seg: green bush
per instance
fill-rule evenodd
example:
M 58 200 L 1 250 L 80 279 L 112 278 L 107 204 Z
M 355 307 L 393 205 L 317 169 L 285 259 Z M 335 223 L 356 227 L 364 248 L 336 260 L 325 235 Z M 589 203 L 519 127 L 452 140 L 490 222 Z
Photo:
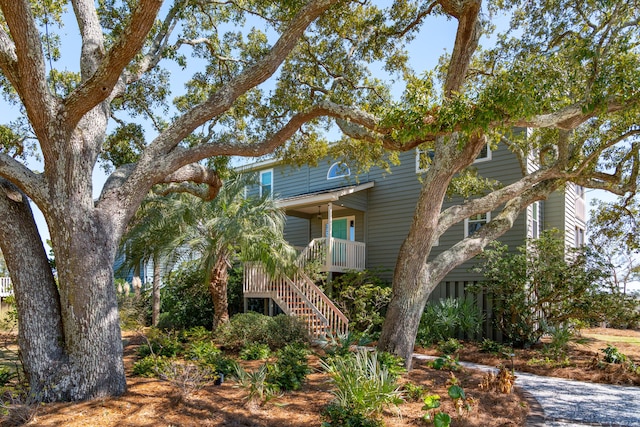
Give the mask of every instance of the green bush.
M 244 360 L 262 360 L 267 359 L 270 355 L 270 350 L 268 345 L 260 343 L 252 342 L 248 343 L 240 350 L 239 357 Z
M 384 427 L 384 423 L 378 419 L 369 417 L 357 412 L 353 409 L 344 407 L 334 403 L 327 405 L 322 414 L 323 420 L 322 427 Z
M 617 347 L 610 345 L 612 344 L 607 344 L 607 347 L 601 350 L 605 355 L 604 359 L 607 363 L 620 364 L 624 364 L 628 360 L 627 356 L 619 351 Z
M 133 370 L 133 374 L 138 376 L 147 377 L 156 377 L 165 369 L 171 364 L 171 360 L 169 358 L 162 356 L 157 356 L 149 355 L 139 360 L 134 363 Z
M 591 320 L 598 314 L 598 282 L 604 273 L 600 269 L 590 267 L 588 253 L 584 249 L 572 251 L 571 256 L 567 256 L 564 238 L 558 230 L 550 230 L 542 233 L 539 239 L 529 239 L 526 244 L 519 247 L 517 253 L 511 253 L 506 245 L 496 242 L 492 243 L 491 249 L 485 250 L 481 256 L 486 259 L 476 270 L 484 274 L 486 280 L 469 289 L 473 292 L 484 292 L 493 296 L 493 309 L 495 326 L 501 331 L 507 342 L 519 347 L 525 347 L 538 342 L 542 335 L 572 320 Z
M 221 350 L 215 346 L 212 342 L 208 341 L 197 341 L 192 343 L 188 344 L 185 354 L 186 358 L 190 360 L 200 361 L 206 364 L 210 362 L 211 364 L 219 356 L 221 355 Z
M 161 290 L 161 313 L 158 328 L 163 329 L 187 329 L 198 326 L 211 330 L 213 317 L 213 307 L 210 294 L 205 279 L 204 272 L 195 261 L 182 264 L 179 269 L 174 271 L 165 278 L 164 285 Z
M 453 338 L 446 339 L 448 340 L 438 342 L 438 350 L 442 353 L 446 355 L 451 355 L 456 353 L 464 347 L 457 339 Z
M 311 371 L 308 364 L 308 357 L 309 351 L 305 346 L 298 344 L 292 344 L 284 347 L 277 352 L 277 361 L 268 367 L 268 372 L 267 379 L 270 383 L 276 385 L 281 391 L 298 390 L 302 385 L 306 377 Z
M 220 326 L 215 332 L 215 338 L 218 343 L 228 349 L 233 350 L 239 350 L 247 343 L 267 344 L 272 350 L 276 350 L 290 343 L 309 343 L 309 337 L 306 327 L 300 319 L 292 316 L 280 315 L 273 317 L 266 316 L 255 312 L 234 315 L 228 323 Z
M 402 393 L 397 384 L 395 376 L 391 375 L 386 367 L 378 362 L 378 352 L 361 349 L 356 352 L 340 357 L 334 357 L 326 361 L 321 362 L 324 369 L 329 375 L 334 386 L 335 404 L 347 410 L 349 414 L 360 416 L 370 420 L 377 419 L 384 408 L 402 403 Z
M 377 272 L 364 270 L 349 272 L 339 276 L 332 282 L 332 299 L 338 307 L 350 321 L 349 326 L 352 331 L 363 332 L 375 337 L 379 335 L 391 295 L 391 285 L 378 277 Z
M 405 362 L 403 358 L 395 355 L 388 352 L 378 352 L 378 361 L 382 367 L 386 368 L 386 369 L 392 377 L 397 378 L 406 373 Z
M 16 373 L 7 367 L 5 366 L 0 366 L 0 387 L 3 387 L 11 381 L 16 375 Z
M 483 320 L 482 314 L 473 301 L 466 299 L 458 299 L 449 298 L 442 299 L 437 302 L 431 302 L 426 305 L 422 316 L 418 331 L 416 340 L 420 345 L 427 346 L 435 343 L 439 341 L 445 341 L 460 334 L 470 337 L 476 336 L 480 332 Z
M 138 354 L 141 358 L 150 355 L 169 357 L 174 357 L 182 353 L 184 349 L 179 339 L 178 334 L 170 331 L 168 332 L 164 332 L 152 327 L 146 335 L 147 343 L 142 345 L 138 349 Z

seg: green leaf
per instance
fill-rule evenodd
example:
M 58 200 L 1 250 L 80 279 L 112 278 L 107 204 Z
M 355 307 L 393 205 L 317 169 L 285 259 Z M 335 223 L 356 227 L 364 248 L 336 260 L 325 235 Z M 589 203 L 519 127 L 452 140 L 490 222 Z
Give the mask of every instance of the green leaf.
M 434 426 L 437 427 L 449 427 L 451 422 L 451 418 L 448 414 L 443 412 L 438 412 L 434 417 Z
M 465 399 L 466 397 L 464 391 L 461 387 L 456 385 L 453 385 L 449 387 L 448 392 L 449 396 L 453 399 Z
M 435 409 L 439 407 L 440 407 L 440 396 L 436 394 L 437 395 L 430 395 L 426 396 L 423 400 L 425 404 L 422 409 L 425 410 Z

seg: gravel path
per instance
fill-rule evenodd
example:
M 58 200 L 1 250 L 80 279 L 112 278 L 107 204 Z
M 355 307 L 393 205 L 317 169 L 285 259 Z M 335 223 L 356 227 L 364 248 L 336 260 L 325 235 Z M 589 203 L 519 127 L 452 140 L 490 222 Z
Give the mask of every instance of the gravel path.
M 542 413 L 531 415 L 527 427 L 566 427 L 601 426 L 640 427 L 640 387 L 620 386 L 582 382 L 551 377 L 540 376 L 516 371 L 516 385 L 535 398 L 541 407 Z M 496 368 L 460 361 L 461 365 L 469 368 L 495 372 Z M 420 359 L 433 359 L 433 357 L 417 354 L 413 357 Z

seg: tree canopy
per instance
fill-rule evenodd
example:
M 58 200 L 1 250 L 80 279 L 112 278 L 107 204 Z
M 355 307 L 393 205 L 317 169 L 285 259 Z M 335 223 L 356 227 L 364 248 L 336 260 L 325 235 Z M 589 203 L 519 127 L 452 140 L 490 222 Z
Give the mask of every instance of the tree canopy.
M 21 342 L 34 353 L 25 362 L 34 387 L 49 399 L 81 399 L 122 392 L 125 387 L 115 303 L 112 267 L 118 241 L 148 191 L 187 191 L 211 200 L 218 194 L 223 177 L 219 162 L 201 163 L 204 158 L 265 155 L 274 151 L 293 162 L 310 161 L 328 153 L 382 166 L 395 158 L 390 152 L 418 147 L 435 150 L 433 161 L 424 177 L 414 223 L 400 253 L 394 277 L 394 293 L 379 346 L 407 357 L 426 297 L 447 272 L 506 231 L 526 206 L 569 182 L 622 194 L 635 192 L 638 173 L 638 101 L 640 93 L 639 1 L 602 0 L 586 1 L 461 0 L 372 2 L 325 0 L 170 1 L 70 0 L 0 0 L 0 83 L 4 97 L 21 115 L 0 127 L 0 173 L 3 202 L 0 229 L 11 225 L 25 231 L 34 224 L 26 210 L 12 210 L 10 204 L 30 198 L 42 211 L 49 225 L 59 282 L 44 268 L 34 280 L 52 296 L 31 306 L 21 260 L 6 253 L 24 252 L 35 243 L 6 233 L 0 241 L 14 282 L 21 324 L 36 324 L 50 312 L 48 329 L 21 330 Z M 455 179 L 474 179 L 464 171 L 487 143 L 505 142 L 522 163 L 523 178 L 441 212 L 443 199 Z M 424 52 L 407 52 L 406 43 L 421 34 L 431 22 L 448 19 L 456 23 L 455 39 L 435 70 L 413 70 L 409 59 Z M 448 227 L 473 215 L 499 209 L 490 224 L 428 262 L 431 247 Z M 92 198 L 92 173 L 100 159 L 111 173 L 97 201 Z M 495 34 L 495 44 L 481 48 L 480 41 L 503 14 L 510 18 L 508 29 Z M 74 39 L 63 31 L 72 21 L 82 46 L 69 51 L 62 48 Z M 327 147 L 324 134 L 335 125 L 343 136 L 338 143 Z M 36 151 L 42 156 L 44 171 L 33 170 L 25 160 Z M 58 61 L 63 54 L 71 54 L 78 67 L 68 70 Z M 49 338 L 29 347 L 35 331 Z M 512 127 L 528 127 L 532 132 L 511 134 Z M 403 87 L 403 97 L 396 99 L 393 88 Z M 477 192 L 480 185 L 462 185 Z M 401 320 L 406 328 L 393 327 Z

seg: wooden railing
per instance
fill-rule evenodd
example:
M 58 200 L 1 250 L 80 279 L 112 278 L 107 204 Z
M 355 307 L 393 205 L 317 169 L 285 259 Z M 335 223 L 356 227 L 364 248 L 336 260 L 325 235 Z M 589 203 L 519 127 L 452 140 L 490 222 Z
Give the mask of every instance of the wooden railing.
M 302 268 L 312 260 L 319 263 L 322 271 L 343 272 L 350 270 L 363 270 L 365 267 L 365 251 L 366 247 L 365 243 L 335 238 L 329 238 L 330 245 L 327 245 L 327 238 L 318 238 L 311 241 L 301 254 L 300 261 Z M 326 261 L 330 258 L 330 262 Z
M 333 303 L 313 282 L 307 275 L 300 271 L 291 278 L 285 277 L 271 278 L 260 263 L 245 263 L 243 291 L 245 295 L 252 297 L 259 297 L 272 298 L 283 310 L 287 315 L 294 315 L 305 319 L 311 336 L 315 338 L 321 338 L 328 334 L 339 335 L 346 334 L 348 330 L 348 319 Z
M 6 297 L 12 295 L 13 295 L 13 291 L 11 283 L 11 279 L 8 277 L 0 277 L 0 297 Z

